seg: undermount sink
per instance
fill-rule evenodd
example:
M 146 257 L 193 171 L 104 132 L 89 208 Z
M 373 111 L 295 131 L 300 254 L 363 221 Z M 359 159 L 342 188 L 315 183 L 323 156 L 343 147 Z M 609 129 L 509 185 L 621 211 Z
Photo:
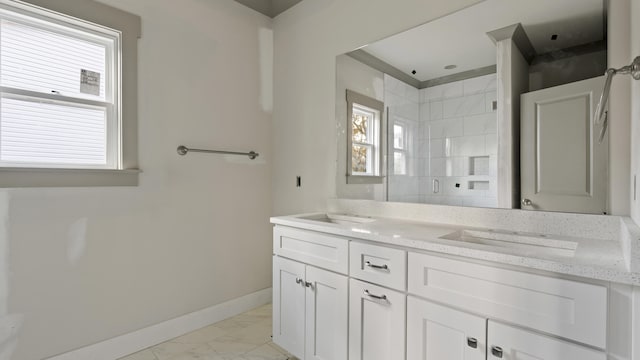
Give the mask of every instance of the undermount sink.
M 534 234 L 524 234 L 509 232 L 474 230 L 460 230 L 440 237 L 441 239 L 458 241 L 511 249 L 524 250 L 528 252 L 543 253 L 550 255 L 573 257 L 577 248 L 577 242 L 572 241 L 555 239 L 543 234 L 538 235 Z
M 367 217 L 355 216 L 351 215 L 333 214 L 313 214 L 315 215 L 302 216 L 298 218 L 302 219 L 336 224 L 347 225 L 370 223 L 376 221 L 375 219 Z

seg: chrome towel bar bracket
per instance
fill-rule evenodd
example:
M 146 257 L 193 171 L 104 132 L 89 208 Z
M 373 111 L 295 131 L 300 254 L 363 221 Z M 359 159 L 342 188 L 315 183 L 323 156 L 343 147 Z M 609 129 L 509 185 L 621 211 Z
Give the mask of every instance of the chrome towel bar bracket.
M 217 150 L 213 150 L 199 149 L 189 148 L 183 145 L 179 145 L 177 149 L 177 153 L 182 156 L 186 155 L 190 152 L 211 153 L 220 154 L 235 155 L 248 156 L 253 161 L 260 154 L 253 151 L 247 153 L 243 152 L 237 152 Z
M 601 127 L 599 139 L 600 144 L 603 140 L 607 129 L 608 121 L 608 113 L 606 110 L 606 106 L 608 102 L 610 93 L 611 85 L 614 76 L 620 74 L 626 74 L 631 75 L 633 79 L 640 80 L 640 56 L 637 56 L 630 65 L 622 67 L 618 69 L 612 68 L 607 69 L 605 73 L 606 77 L 604 88 L 599 100 L 594 117 L 594 125 Z

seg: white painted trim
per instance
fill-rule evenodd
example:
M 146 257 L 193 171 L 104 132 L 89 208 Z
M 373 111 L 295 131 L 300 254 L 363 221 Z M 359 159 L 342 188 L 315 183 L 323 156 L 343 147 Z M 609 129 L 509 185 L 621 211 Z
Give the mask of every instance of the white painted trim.
M 49 358 L 47 360 L 111 360 L 120 358 L 182 335 L 271 302 L 272 298 L 272 288 L 267 288 L 235 299 L 194 312 L 148 327 L 98 343 Z
M 640 287 L 635 286 L 633 290 L 633 311 L 632 309 L 633 326 L 631 336 L 633 342 L 632 347 L 632 360 L 640 360 Z

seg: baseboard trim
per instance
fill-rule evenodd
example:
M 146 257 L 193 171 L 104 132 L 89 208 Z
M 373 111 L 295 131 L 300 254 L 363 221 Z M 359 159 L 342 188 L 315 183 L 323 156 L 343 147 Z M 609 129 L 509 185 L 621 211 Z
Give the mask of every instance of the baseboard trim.
M 254 308 L 272 302 L 272 289 L 268 288 L 205 309 L 194 312 L 145 328 L 120 336 L 75 350 L 59 355 L 48 358 L 48 360 L 112 360 L 120 358 L 182 335 L 236 315 Z

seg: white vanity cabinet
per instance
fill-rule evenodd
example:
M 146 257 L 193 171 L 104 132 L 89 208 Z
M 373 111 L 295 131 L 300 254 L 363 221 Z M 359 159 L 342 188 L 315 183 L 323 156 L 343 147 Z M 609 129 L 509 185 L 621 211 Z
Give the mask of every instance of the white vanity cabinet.
M 415 249 L 364 241 L 355 237 L 351 238 L 277 225 L 274 230 L 273 341 L 302 360 L 493 360 L 498 359 L 521 360 L 605 360 L 608 345 L 609 289 L 600 282 L 579 281 L 521 271 L 513 268 L 420 251 Z
M 299 262 L 296 258 L 307 259 L 314 256 L 312 251 L 305 252 L 305 249 L 314 249 L 318 246 L 325 247 L 334 240 L 344 242 L 347 246 L 346 240 L 320 236 L 315 236 L 305 239 L 305 232 L 294 231 L 290 232 L 285 229 L 278 229 L 283 231 L 273 232 L 279 241 L 284 237 L 294 236 L 298 245 L 299 255 L 292 251 L 287 252 L 294 260 L 275 255 L 273 259 L 273 341 L 301 360 L 346 360 L 348 355 L 348 280 L 347 276 Z M 329 266 L 336 268 L 347 267 L 346 250 L 343 257 L 338 256 L 335 262 L 328 261 Z M 317 264 L 325 261 L 316 259 Z

